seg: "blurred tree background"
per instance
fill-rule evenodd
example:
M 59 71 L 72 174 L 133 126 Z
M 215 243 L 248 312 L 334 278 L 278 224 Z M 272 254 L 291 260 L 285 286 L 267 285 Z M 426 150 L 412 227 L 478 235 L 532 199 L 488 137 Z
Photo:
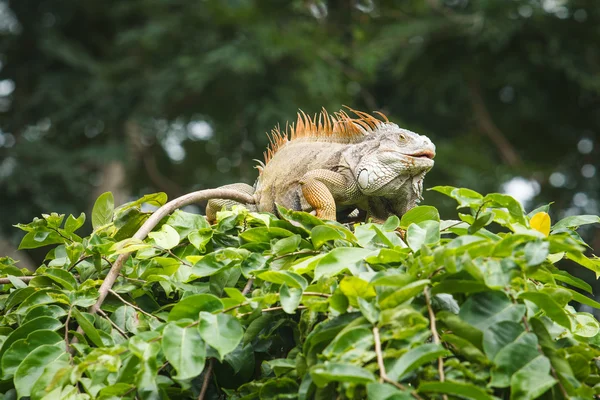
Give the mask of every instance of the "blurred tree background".
M 10 225 L 28 221 L 43 212 L 75 213 L 89 211 L 98 193 L 113 190 L 119 203 L 148 192 L 165 191 L 172 198 L 186 192 L 238 181 L 252 183 L 258 173 L 252 168 L 267 144 L 266 132 L 278 123 L 294 120 L 298 108 L 313 114 L 323 106 L 332 111 L 345 104 L 364 111 L 381 110 L 399 125 L 430 137 L 438 147 L 436 165 L 425 181 L 427 187 L 439 185 L 465 186 L 481 192 L 501 191 L 515 196 L 529 209 L 553 201 L 552 219 L 576 213 L 599 214 L 600 188 L 598 177 L 600 146 L 600 2 L 594 0 L 163 0 L 1 0 L 0 7 L 0 232 L 5 249 L 16 246 L 21 234 Z M 425 202 L 441 208 L 449 219 L 454 203 L 442 204 L 442 196 L 426 191 Z M 582 233 L 594 248 L 600 248 L 600 228 L 591 226 Z

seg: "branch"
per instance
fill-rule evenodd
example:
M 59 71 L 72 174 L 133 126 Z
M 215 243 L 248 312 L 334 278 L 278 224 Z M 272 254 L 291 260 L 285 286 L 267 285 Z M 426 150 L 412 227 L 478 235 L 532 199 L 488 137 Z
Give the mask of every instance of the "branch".
M 474 80 L 469 83 L 469 89 L 471 104 L 478 127 L 494 144 L 507 164 L 512 167 L 522 164 L 522 161 L 512 145 L 507 139 L 503 133 L 494 122 L 484 102 L 479 86 Z
M 116 297 L 122 302 L 127 305 L 133 308 L 143 314 L 147 316 L 155 319 L 165 321 L 160 318 L 145 311 L 139 307 L 127 301 L 121 296 L 116 292 L 111 289 L 109 289 L 109 293 L 110 293 Z
M 134 239 L 140 240 L 144 240 L 156 225 L 165 217 L 177 209 L 187 205 L 211 199 L 217 198 L 233 200 L 247 204 L 254 204 L 254 198 L 250 195 L 229 189 L 206 189 L 186 194 L 167 203 L 154 212 L 150 218 L 143 224 L 133 236 Z M 99 297 L 96 303 L 88 309 L 91 314 L 95 314 L 102 304 L 116 280 L 125 262 L 131 253 L 124 253 L 119 256 L 112 266 L 99 289 Z
M 205 395 L 208 388 L 208 386 L 212 373 L 213 365 L 213 361 L 211 358 L 208 362 L 208 367 L 206 371 L 202 386 L 201 391 L 198 397 L 198 400 L 204 400 Z
M 383 356 L 381 346 L 381 342 L 378 327 L 373 327 L 373 333 L 375 345 L 375 348 L 380 375 L 380 382 L 386 382 L 392 385 L 401 390 L 405 391 L 409 391 L 409 389 L 405 386 L 400 383 L 395 381 L 387 376 L 385 366 L 383 360 Z M 416 399 L 419 400 L 424 400 L 415 392 L 410 390 L 410 394 Z
M 28 282 L 32 280 L 36 276 L 12 276 L 15 278 L 20 280 L 24 282 Z M 0 284 L 9 284 L 12 282 L 8 279 L 10 278 L 0 278 Z
M 428 286 L 424 290 L 424 294 L 429 315 L 430 321 L 430 328 L 432 332 L 433 340 L 435 344 L 440 344 L 440 340 L 436 325 L 436 320 L 434 312 L 431 305 L 431 300 Z M 440 355 L 438 358 L 438 371 L 440 379 L 440 383 L 445 381 L 445 375 L 444 368 L 443 359 Z M 443 394 L 443 400 L 448 400 L 447 395 Z

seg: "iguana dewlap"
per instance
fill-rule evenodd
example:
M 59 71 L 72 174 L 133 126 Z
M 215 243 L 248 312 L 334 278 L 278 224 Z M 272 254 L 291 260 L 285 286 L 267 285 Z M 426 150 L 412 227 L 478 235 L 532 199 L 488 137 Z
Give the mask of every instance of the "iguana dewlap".
M 257 167 L 260 173 L 254 187 L 246 184 L 233 184 L 222 188 L 236 189 L 254 196 L 255 204 L 246 206 L 254 211 L 277 213 L 276 204 L 290 209 L 310 212 L 323 219 L 335 220 L 337 215 L 346 215 L 355 208 L 364 211 L 376 221 L 383 221 L 392 215 L 400 216 L 417 204 L 421 197 L 424 175 L 434 166 L 435 147 L 429 138 L 401 128 L 391 122 L 382 114 L 378 113 L 382 120 L 366 113 L 351 110 L 358 117 L 352 118 L 343 111 L 330 115 L 324 109 L 319 115 L 312 118 L 300 111 L 297 122 L 283 132 L 277 127 L 270 135 L 271 144 L 265 153 L 265 161 Z M 209 201 L 206 212 L 209 221 L 215 221 L 217 211 L 237 203 L 227 200 L 215 199 Z

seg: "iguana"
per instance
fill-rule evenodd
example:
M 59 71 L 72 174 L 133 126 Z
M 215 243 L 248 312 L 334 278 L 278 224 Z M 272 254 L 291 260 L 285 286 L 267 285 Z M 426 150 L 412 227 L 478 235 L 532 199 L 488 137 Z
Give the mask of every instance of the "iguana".
M 309 212 L 323 219 L 333 220 L 347 218 L 352 211 L 358 209 L 377 222 L 385 221 L 391 215 L 400 216 L 413 207 L 421 198 L 424 176 L 434 166 L 435 147 L 429 138 L 401 128 L 392 122 L 382 113 L 375 113 L 380 119 L 366 113 L 349 109 L 356 117 L 352 118 L 343 110 L 330 115 L 324 108 L 318 116 L 311 117 L 300 111 L 295 125 L 287 126 L 283 131 L 278 127 L 273 129 L 269 137 L 270 145 L 264 155 L 265 163 L 258 161 L 259 176 L 254 185 L 239 183 L 222 186 L 223 189 L 233 189 L 254 196 L 255 204 L 245 205 L 251 210 L 277 214 L 276 204 L 290 209 Z M 230 200 L 214 199 L 208 202 L 206 213 L 207 219 L 213 223 L 216 218 L 216 213 L 224 207 L 228 208 L 237 203 Z

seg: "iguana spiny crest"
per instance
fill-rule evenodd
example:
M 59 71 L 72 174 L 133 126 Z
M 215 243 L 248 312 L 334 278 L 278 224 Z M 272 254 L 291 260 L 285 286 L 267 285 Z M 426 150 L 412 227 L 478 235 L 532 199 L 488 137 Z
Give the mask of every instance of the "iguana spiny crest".
M 400 216 L 415 205 L 421 197 L 424 176 L 434 166 L 435 146 L 427 137 L 401 128 L 391 122 L 382 113 L 375 113 L 379 118 L 364 112 L 349 110 L 356 115 L 354 119 L 342 110 L 332 115 L 324 110 L 313 118 L 299 111 L 296 124 L 288 125 L 283 132 L 278 126 L 269 135 L 271 144 L 265 153 L 265 163 L 259 162 L 259 176 L 254 187 L 244 184 L 227 185 L 223 187 L 239 190 L 254 196 L 256 204 L 247 206 L 253 210 L 276 213 L 276 204 L 292 209 L 311 212 L 321 218 L 335 220 L 337 215 L 342 219 L 355 209 L 361 210 L 376 221 L 382 221 L 391 215 Z M 224 206 L 230 207 L 234 202 L 216 199 L 210 201 L 207 210 L 208 220 L 214 220 L 217 212 Z

